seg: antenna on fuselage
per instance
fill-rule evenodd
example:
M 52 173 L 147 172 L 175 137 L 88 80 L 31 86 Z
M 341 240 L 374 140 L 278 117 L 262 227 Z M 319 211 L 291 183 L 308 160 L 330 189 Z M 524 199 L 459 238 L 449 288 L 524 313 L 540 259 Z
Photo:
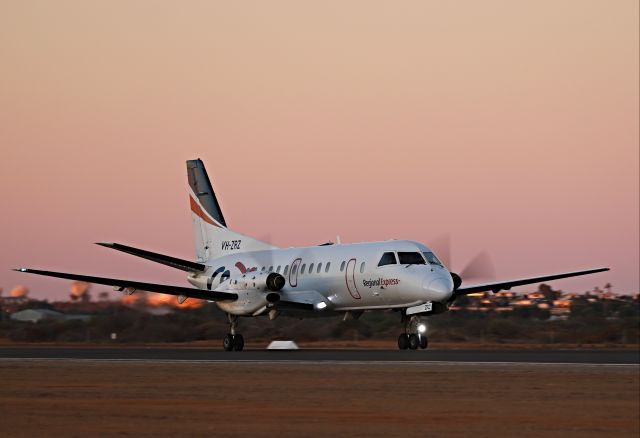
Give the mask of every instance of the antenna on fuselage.
M 339 235 L 336 235 L 336 244 L 341 244 L 341 239 Z

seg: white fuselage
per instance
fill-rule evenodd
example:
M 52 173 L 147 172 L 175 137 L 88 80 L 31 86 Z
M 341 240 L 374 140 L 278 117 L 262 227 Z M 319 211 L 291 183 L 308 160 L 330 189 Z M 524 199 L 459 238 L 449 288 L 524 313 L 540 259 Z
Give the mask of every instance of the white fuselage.
M 378 309 L 405 308 L 431 302 L 445 303 L 451 296 L 453 289 L 453 282 L 450 274 L 445 267 L 437 263 L 411 264 L 400 263 L 399 253 L 424 253 L 432 251 L 419 242 L 403 240 L 392 240 L 381 242 L 346 244 L 241 252 L 230 250 L 231 254 L 207 261 L 208 268 L 204 273 L 188 275 L 189 282 L 198 288 L 214 290 L 232 290 L 239 287 L 237 282 L 257 274 L 268 272 L 276 272 L 285 276 L 286 284 L 279 292 L 281 299 L 299 302 L 322 303 L 318 309 L 329 311 L 356 311 Z M 236 301 L 217 303 L 223 311 L 238 315 L 258 315 L 267 309 L 255 304 L 261 295 L 254 290 L 249 290 Z M 394 253 L 397 262 L 379 266 L 382 255 L 390 252 Z

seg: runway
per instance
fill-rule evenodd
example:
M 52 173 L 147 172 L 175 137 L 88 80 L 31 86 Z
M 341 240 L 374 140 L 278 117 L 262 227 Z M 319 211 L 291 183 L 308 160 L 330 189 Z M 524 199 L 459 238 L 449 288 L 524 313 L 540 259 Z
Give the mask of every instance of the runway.
M 139 436 L 273 436 L 364 436 L 368 437 L 409 436 L 468 436 L 470 431 L 498 438 L 511 436 L 581 438 L 586 436 L 619 437 L 640 436 L 638 351 L 574 350 L 434 350 L 411 351 L 383 350 L 315 350 L 226 352 L 216 349 L 175 346 L 142 348 L 138 346 L 66 347 L 45 346 L 0 347 L 0 373 L 5 376 L 0 393 L 0 428 L 3 436 Z
M 351 362 L 384 363 L 460 363 L 569 364 L 636 365 L 640 364 L 640 351 L 636 350 L 456 350 L 427 350 L 409 351 L 387 350 L 247 350 L 240 352 L 227 352 L 220 350 L 198 348 L 126 347 L 121 348 L 54 347 L 28 346 L 30 347 L 0 347 L 0 359 L 94 360 L 178 362 L 182 361 L 217 362 L 284 362 L 291 363 L 306 362 L 311 363 L 332 362 L 347 363 Z

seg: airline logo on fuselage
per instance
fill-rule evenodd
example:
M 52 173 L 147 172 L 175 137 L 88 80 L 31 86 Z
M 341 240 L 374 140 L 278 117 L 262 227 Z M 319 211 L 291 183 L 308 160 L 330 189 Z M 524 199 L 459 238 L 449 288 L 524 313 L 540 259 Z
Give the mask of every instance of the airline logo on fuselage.
M 368 288 L 377 287 L 386 287 L 400 284 L 400 279 L 396 278 L 378 278 L 376 279 L 368 279 L 370 280 L 363 279 L 363 286 Z

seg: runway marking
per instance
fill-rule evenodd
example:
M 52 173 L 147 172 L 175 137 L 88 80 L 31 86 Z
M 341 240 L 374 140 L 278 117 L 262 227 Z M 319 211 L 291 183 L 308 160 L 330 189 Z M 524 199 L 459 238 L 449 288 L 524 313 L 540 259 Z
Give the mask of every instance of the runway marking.
M 65 362 L 104 363 L 175 364 L 206 364 L 210 365 L 221 364 L 226 365 L 230 364 L 267 365 L 271 364 L 278 365 L 363 365 L 371 366 L 408 365 L 430 365 L 445 366 L 458 365 L 477 366 L 481 365 L 504 366 L 569 366 L 592 367 L 640 367 L 639 363 L 592 363 L 570 362 L 530 362 L 458 361 L 365 361 L 343 360 L 285 360 L 223 359 L 219 360 L 213 359 L 157 359 L 115 358 L 53 358 L 47 357 L 39 358 L 1 357 L 0 362 L 28 361 L 33 362 Z

